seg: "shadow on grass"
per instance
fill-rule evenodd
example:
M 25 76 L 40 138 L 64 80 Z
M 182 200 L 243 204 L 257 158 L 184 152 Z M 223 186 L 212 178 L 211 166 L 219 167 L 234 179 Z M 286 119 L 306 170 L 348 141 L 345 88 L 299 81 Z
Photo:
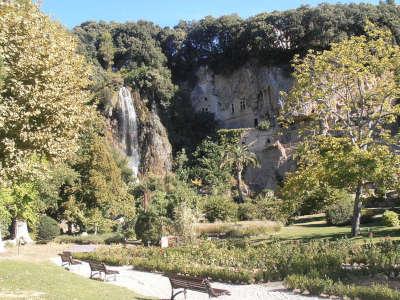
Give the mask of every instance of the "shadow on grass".
M 313 222 L 319 221 L 323 221 L 325 220 L 325 216 L 323 215 L 311 215 L 309 216 L 304 216 L 295 220 L 293 224 L 299 224 Z

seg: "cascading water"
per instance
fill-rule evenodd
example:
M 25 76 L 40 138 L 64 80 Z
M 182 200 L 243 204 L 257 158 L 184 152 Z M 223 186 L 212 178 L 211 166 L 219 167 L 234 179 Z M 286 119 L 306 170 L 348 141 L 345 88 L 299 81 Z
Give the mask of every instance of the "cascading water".
M 138 173 L 139 165 L 140 161 L 138 139 L 138 128 L 137 115 L 133 104 L 133 100 L 130 91 L 126 87 L 122 87 L 119 91 L 118 98 L 119 104 L 121 111 L 121 117 L 119 121 L 119 125 L 120 141 L 128 158 L 129 162 L 129 166 L 132 170 L 134 177 L 137 177 Z

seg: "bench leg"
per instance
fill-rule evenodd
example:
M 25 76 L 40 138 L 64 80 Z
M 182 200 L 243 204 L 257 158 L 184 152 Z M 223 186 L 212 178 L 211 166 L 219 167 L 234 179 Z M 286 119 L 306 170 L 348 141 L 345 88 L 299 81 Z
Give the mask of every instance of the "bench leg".
M 188 290 L 184 289 L 184 299 L 186 300 L 187 298 L 187 291 Z
M 186 294 L 186 289 L 185 289 L 182 291 L 178 291 L 178 292 L 174 294 L 174 289 L 172 289 L 171 300 L 175 300 L 174 299 L 177 295 L 181 293 L 185 293 L 185 296 Z M 186 300 L 186 296 L 185 297 Z

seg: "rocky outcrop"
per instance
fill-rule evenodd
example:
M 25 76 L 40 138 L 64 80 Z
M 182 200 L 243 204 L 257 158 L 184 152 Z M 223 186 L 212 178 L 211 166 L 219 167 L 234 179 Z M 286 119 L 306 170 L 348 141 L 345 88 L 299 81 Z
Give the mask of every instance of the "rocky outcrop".
M 166 129 L 162 123 L 155 107 L 149 110 L 137 94 L 134 98 L 139 120 L 139 144 L 141 156 L 141 162 L 139 169 L 141 174 L 151 174 L 161 176 L 167 175 L 172 169 L 172 147 L 169 141 Z
M 127 88 L 122 87 L 119 92 L 121 95 L 123 90 L 125 95 L 129 95 L 133 104 L 134 108 L 136 126 L 123 126 L 124 120 L 132 121 L 131 118 L 127 118 L 126 113 L 133 110 L 125 110 L 125 114 L 116 100 L 110 118 L 110 130 L 112 133 L 112 142 L 115 147 L 125 153 L 129 159 L 133 157 L 132 153 L 138 153 L 139 161 L 134 166 L 138 168 L 138 174 L 139 178 L 144 175 L 151 174 L 163 176 L 172 170 L 172 148 L 168 138 L 168 134 L 159 117 L 156 108 L 149 110 L 137 92 L 127 92 Z M 127 141 L 126 136 L 133 137 Z M 120 97 L 125 100 L 129 97 Z
M 276 124 L 276 118 L 282 104 L 280 92 L 289 90 L 292 85 L 293 80 L 290 76 L 288 66 L 261 66 L 258 64 L 249 62 L 239 69 L 228 75 L 220 74 L 215 74 L 209 67 L 205 66 L 200 67 L 196 73 L 197 80 L 191 93 L 191 100 L 193 107 L 196 111 L 206 111 L 214 114 L 216 119 L 222 128 L 243 128 L 256 127 L 262 120 L 267 120 L 272 124 Z
M 260 164 L 260 168 L 247 168 L 244 178 L 246 183 L 252 190 L 275 189 L 279 183 L 284 177 L 286 172 L 294 170 L 296 165 L 292 158 L 293 149 L 298 140 L 297 130 L 289 130 L 283 131 L 277 126 L 277 117 L 282 105 L 281 91 L 289 91 L 293 83 L 288 66 L 263 66 L 250 62 L 228 75 L 216 74 L 206 66 L 199 68 L 196 74 L 197 80 L 191 93 L 191 100 L 193 107 L 196 111 L 205 111 L 213 113 L 221 128 L 247 128 L 242 137 L 242 142 L 248 145 L 249 149 L 256 154 Z M 268 121 L 269 129 L 265 130 L 257 130 L 262 121 Z
M 293 129 L 281 131 L 278 134 L 278 131 L 274 129 L 264 131 L 256 129 L 247 129 L 242 136 L 242 142 L 248 145 L 250 151 L 254 152 L 258 159 L 260 166 L 256 168 L 250 167 L 246 169 L 244 180 L 251 190 L 256 191 L 260 191 L 264 189 L 270 189 L 275 190 L 284 177 L 287 172 L 295 171 L 296 163 L 292 156 L 294 148 L 299 140 L 299 136 L 297 130 Z

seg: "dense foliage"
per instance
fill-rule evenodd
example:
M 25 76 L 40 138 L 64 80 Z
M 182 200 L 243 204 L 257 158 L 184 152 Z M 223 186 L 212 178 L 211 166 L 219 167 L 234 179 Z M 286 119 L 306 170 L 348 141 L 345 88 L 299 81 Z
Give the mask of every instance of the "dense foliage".
M 33 156 L 54 161 L 61 161 L 71 156 L 77 148 L 79 132 L 83 127 L 83 121 L 90 116 L 88 107 L 84 104 L 90 99 L 87 91 L 90 66 L 85 61 L 84 57 L 77 54 L 75 38 L 60 25 L 41 13 L 37 7 L 28 1 L 13 1 L 9 4 L 1 3 L 0 24 L 0 60 L 2 64 L 2 82 L 0 93 L 0 180 L 4 180 L 16 173 L 21 173 L 29 164 Z
M 47 242 L 52 240 L 60 234 L 60 228 L 57 221 L 49 217 L 44 215 L 39 220 L 39 222 L 37 230 L 37 236 L 38 240 L 43 242 Z
M 325 211 L 327 223 L 331 225 L 345 225 L 350 224 L 352 218 L 353 212 L 353 202 L 351 196 L 346 191 L 340 190 L 334 190 L 336 191 L 329 196 L 332 198 L 329 202 L 332 203 L 328 206 L 327 206 Z
M 385 211 L 382 217 L 382 221 L 385 226 L 395 227 L 400 225 L 400 222 L 399 217 L 397 213 L 392 211 Z
M 400 298 L 400 293 L 384 284 L 374 284 L 371 286 L 359 286 L 352 284 L 344 284 L 340 282 L 335 282 L 330 279 L 315 278 L 302 275 L 290 275 L 285 280 L 285 284 L 288 288 L 302 292 L 307 292 L 313 295 L 319 296 L 320 295 L 324 295 L 354 299 L 373 300 L 377 299 L 388 300 L 395 300 Z
M 113 265 L 132 265 L 138 269 L 186 274 L 196 276 L 210 277 L 215 280 L 227 281 L 240 283 L 261 282 L 271 280 L 281 280 L 292 274 L 306 275 L 318 278 L 329 278 L 336 281 L 350 281 L 352 275 L 375 275 L 380 273 L 387 274 L 398 274 L 399 252 L 399 244 L 389 241 L 378 243 L 354 243 L 350 241 L 342 240 L 337 242 L 315 241 L 309 243 L 269 241 L 255 244 L 250 242 L 242 241 L 236 244 L 228 241 L 220 242 L 203 242 L 199 244 L 165 249 L 154 247 L 142 247 L 126 248 L 118 246 L 100 248 L 92 253 L 82 253 L 77 257 L 101 261 Z M 364 264 L 365 268 L 344 268 L 343 264 L 351 265 L 356 264 Z
M 285 98 L 284 115 L 289 122 L 305 118 L 309 120 L 304 126 L 309 140 L 316 141 L 317 147 L 313 148 L 320 154 L 321 161 L 308 160 L 319 173 L 320 178 L 327 174 L 327 181 L 333 186 L 347 189 L 355 194 L 355 201 L 352 225 L 352 235 L 358 235 L 364 190 L 368 190 L 371 183 L 385 189 L 395 189 L 399 181 L 398 173 L 396 169 L 399 163 L 398 156 L 391 150 L 399 143 L 398 136 L 393 134 L 392 127 L 400 114 L 400 107 L 397 102 L 400 92 L 398 78 L 398 71 L 400 67 L 400 49 L 394 42 L 390 31 L 379 29 L 368 22 L 366 35 L 346 39 L 341 42 L 331 44 L 331 49 L 320 52 L 310 51 L 303 60 L 295 60 L 294 68 L 295 86 Z

